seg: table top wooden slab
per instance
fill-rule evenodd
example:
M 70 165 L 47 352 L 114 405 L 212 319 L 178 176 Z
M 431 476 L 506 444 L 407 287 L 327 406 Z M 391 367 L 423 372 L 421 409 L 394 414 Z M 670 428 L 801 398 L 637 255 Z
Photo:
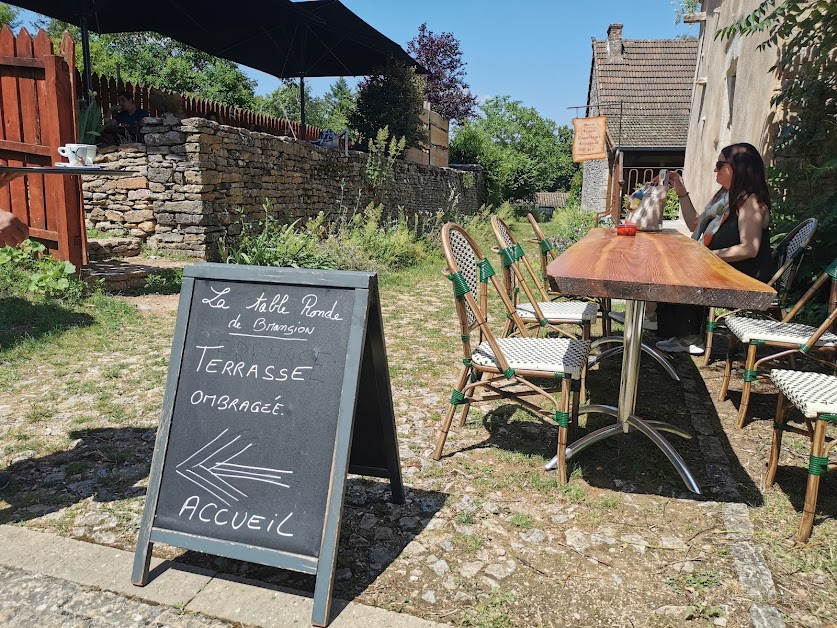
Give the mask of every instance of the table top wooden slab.
M 48 174 L 71 175 L 111 175 L 126 176 L 140 174 L 135 171 L 119 170 L 96 167 L 46 166 L 8 166 L 0 165 L 0 172 L 18 173 L 27 174 Z
M 731 267 L 698 242 L 669 228 L 660 232 L 639 232 L 634 236 L 618 236 L 615 229 L 596 228 L 548 265 L 548 274 L 560 292 L 578 295 L 763 310 L 769 306 L 777 294 L 773 289 Z

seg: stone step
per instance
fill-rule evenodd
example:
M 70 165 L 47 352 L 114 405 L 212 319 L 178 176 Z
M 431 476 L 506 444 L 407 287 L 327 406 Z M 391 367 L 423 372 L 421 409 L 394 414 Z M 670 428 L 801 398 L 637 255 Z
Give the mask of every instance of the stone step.
M 93 260 L 104 260 L 112 258 L 124 258 L 137 256 L 141 254 L 142 250 L 141 245 L 143 240 L 133 237 L 110 237 L 106 238 L 100 238 L 88 239 L 88 259 Z
M 123 259 L 116 258 L 104 260 L 92 260 L 83 271 L 82 275 L 88 283 L 94 284 L 103 279 L 105 291 L 114 292 L 144 288 L 147 284 L 148 277 L 152 275 L 162 275 L 174 269 L 182 268 L 192 262 L 158 257 L 149 257 L 135 256 Z

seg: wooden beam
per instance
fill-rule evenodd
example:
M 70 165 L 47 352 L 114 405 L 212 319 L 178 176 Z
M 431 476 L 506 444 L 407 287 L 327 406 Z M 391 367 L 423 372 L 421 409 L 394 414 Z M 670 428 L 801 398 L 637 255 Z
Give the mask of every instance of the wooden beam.
M 45 146 L 18 142 L 5 140 L 0 140 L 0 151 L 6 151 L 18 153 L 39 155 L 48 157 L 53 156 L 52 150 L 49 146 Z
M 683 16 L 683 22 L 688 24 L 695 23 L 706 22 L 706 11 L 701 12 L 688 13 Z

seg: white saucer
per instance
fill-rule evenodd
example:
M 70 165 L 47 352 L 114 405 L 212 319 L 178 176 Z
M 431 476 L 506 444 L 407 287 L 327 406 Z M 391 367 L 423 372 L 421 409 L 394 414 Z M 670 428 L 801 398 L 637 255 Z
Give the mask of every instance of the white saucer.
M 92 169 L 100 169 L 103 167 L 97 164 L 89 165 L 81 165 L 71 164 L 67 162 L 58 162 L 54 164 L 57 167 L 75 168 Z

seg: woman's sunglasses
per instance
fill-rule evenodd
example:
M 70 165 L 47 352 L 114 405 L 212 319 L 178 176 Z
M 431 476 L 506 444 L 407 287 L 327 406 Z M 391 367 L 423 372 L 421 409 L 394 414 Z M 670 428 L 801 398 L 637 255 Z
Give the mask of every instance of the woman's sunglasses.
M 716 171 L 720 170 L 723 166 L 725 164 L 730 163 L 727 161 L 716 161 L 715 165 L 715 169 Z

